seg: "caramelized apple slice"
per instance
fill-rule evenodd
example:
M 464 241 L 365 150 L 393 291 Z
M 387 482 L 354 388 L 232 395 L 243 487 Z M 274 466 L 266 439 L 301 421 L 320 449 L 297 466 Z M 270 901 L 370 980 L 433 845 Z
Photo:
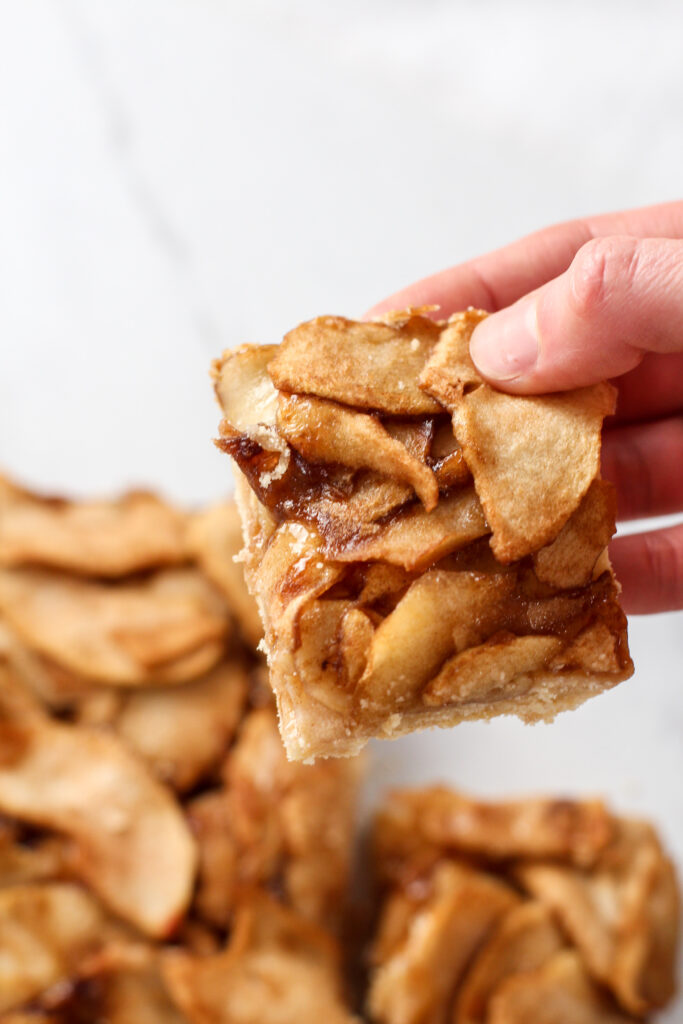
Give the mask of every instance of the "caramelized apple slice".
M 393 415 L 416 415 L 442 412 L 441 406 L 417 385 L 417 379 L 435 345 L 440 329 L 436 323 L 420 316 L 411 317 L 405 322 L 391 326 L 378 322 L 355 322 L 339 317 L 327 316 L 304 323 L 287 334 L 271 360 L 268 369 L 275 386 L 282 391 L 315 395 L 365 409 L 372 409 Z
M 177 924 L 191 899 L 196 857 L 194 844 L 178 807 L 168 791 L 150 776 L 145 766 L 129 753 L 119 738 L 101 731 L 61 724 L 48 719 L 0 717 L 0 811 L 30 823 L 53 829 L 72 840 L 74 847 L 73 868 L 113 910 L 151 936 L 167 936 Z

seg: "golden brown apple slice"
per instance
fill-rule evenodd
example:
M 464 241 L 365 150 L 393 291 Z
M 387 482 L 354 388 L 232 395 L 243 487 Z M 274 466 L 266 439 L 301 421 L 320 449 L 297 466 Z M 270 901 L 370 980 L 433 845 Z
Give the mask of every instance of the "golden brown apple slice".
M 197 852 L 180 810 L 168 790 L 153 779 L 146 768 L 115 735 L 43 719 L 6 716 L 0 720 L 0 811 L 20 820 L 52 829 L 73 840 L 73 868 L 115 912 L 152 936 L 167 936 L 182 918 L 191 897 Z
M 152 494 L 136 491 L 114 501 L 79 502 L 45 498 L 14 486 L 0 477 L 0 565 L 5 567 L 38 566 L 98 577 L 119 577 L 135 572 L 183 562 L 187 557 L 185 538 L 186 515 Z
M 546 1024 L 636 1024 L 635 1019 L 619 1011 L 615 1004 L 593 983 L 575 952 L 567 950 L 559 953 L 538 970 L 527 972 L 508 978 L 493 995 L 486 1024 L 529 1024 L 542 1021 Z
M 38 570 L 0 570 L 0 608 L 11 626 L 27 646 L 81 677 L 122 686 L 158 682 L 181 682 L 207 671 L 219 659 L 230 628 L 228 609 L 220 595 L 197 569 L 165 570 L 133 582 L 105 584 Z
M 577 508 L 599 470 L 602 420 L 614 410 L 616 389 L 606 383 L 556 395 L 532 396 L 510 396 L 484 385 L 464 396 L 454 410 L 454 428 L 493 534 L 491 544 L 496 557 L 504 563 L 517 560 L 550 543 Z
M 105 938 L 105 918 L 95 900 L 77 884 L 52 882 L 48 884 L 18 885 L 0 890 L 0 1011 L 7 1011 L 34 1000 L 47 988 L 70 979 L 84 958 L 98 948 Z
M 412 487 L 428 511 L 434 509 L 438 500 L 438 485 L 432 469 L 409 452 L 407 446 L 387 432 L 377 416 L 357 411 L 331 401 L 311 396 L 281 394 L 278 400 L 277 426 L 280 433 L 303 457 L 312 462 L 334 463 L 355 469 L 365 468 L 391 477 Z
M 198 957 L 184 952 L 168 952 L 165 957 L 164 976 L 174 1000 L 192 1024 L 282 1024 L 290 1021 L 305 1024 L 359 1024 L 343 1003 L 337 948 L 328 934 L 260 893 L 254 893 L 252 897 L 244 900 L 238 914 L 228 947 L 222 952 Z
M 499 918 L 516 904 L 518 897 L 504 882 L 454 863 L 444 863 L 435 869 L 426 898 L 418 904 L 403 937 L 384 960 L 378 963 L 370 983 L 368 1006 L 372 1019 L 380 1024 L 420 1024 L 424 1021 L 445 1021 L 454 992 L 465 972 L 472 956 Z
M 378 815 L 375 836 L 377 855 L 380 866 L 386 864 L 388 870 L 425 846 L 445 855 L 460 855 L 480 857 L 493 863 L 517 858 L 546 859 L 586 866 L 592 866 L 611 841 L 615 830 L 614 821 L 601 801 L 540 798 L 500 801 L 476 800 L 445 787 L 436 786 L 426 789 L 402 789 L 392 793 Z
M 609 987 L 625 1009 L 639 1016 L 663 1006 L 671 998 L 674 988 L 676 946 L 679 927 L 679 899 L 674 870 L 650 825 L 635 821 L 621 821 L 615 839 L 604 851 L 597 865 L 590 873 L 554 864 L 520 865 L 516 875 L 527 890 L 550 907 L 581 954 L 590 973 Z
M 315 395 L 365 409 L 372 409 L 392 415 L 416 415 L 442 412 L 442 408 L 432 397 L 418 387 L 417 379 L 435 345 L 440 329 L 436 322 L 417 316 L 392 326 L 378 322 L 363 323 L 327 316 L 304 323 L 287 334 L 271 360 L 268 369 L 275 386 L 282 391 Z
M 180 792 L 188 791 L 219 765 L 237 729 L 246 701 L 248 682 L 247 670 L 239 661 L 227 661 L 221 663 L 205 676 L 179 687 L 141 689 L 125 697 L 122 709 L 113 719 L 115 729 L 128 745 L 143 757 L 152 768 L 156 776 Z
M 514 907 L 501 918 L 488 939 L 477 953 L 458 995 L 453 1024 L 487 1024 L 489 1001 L 493 993 L 506 978 L 540 968 L 565 946 L 564 940 L 548 909 L 540 903 L 529 901 Z

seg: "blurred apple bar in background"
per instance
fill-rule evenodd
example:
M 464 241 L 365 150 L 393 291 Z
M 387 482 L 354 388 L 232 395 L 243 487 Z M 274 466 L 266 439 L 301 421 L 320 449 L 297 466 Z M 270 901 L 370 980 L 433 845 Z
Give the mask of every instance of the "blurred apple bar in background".
M 545 1021 L 561 1024 L 623 1024 L 640 1021 L 667 1004 L 674 994 L 680 899 L 674 869 L 651 825 L 612 814 L 600 801 L 539 798 L 490 803 L 439 787 L 393 792 L 378 813 L 373 832 L 374 866 L 379 895 L 379 916 L 371 949 L 367 1009 L 374 1024 L 420 1024 L 424 1021 L 449 1021 L 453 1024 L 530 1024 Z
M 235 558 L 242 545 L 238 514 L 230 501 L 194 512 L 181 511 L 152 494 L 134 493 L 114 501 L 76 502 L 43 498 L 0 479 L 0 1021 L 71 1024 L 78 1019 L 116 1024 L 281 1021 L 283 1013 L 301 1024 L 352 1021 L 341 964 L 359 763 L 339 762 L 310 767 L 288 764 L 278 732 L 274 704 L 257 646 L 261 633 L 257 611 Z

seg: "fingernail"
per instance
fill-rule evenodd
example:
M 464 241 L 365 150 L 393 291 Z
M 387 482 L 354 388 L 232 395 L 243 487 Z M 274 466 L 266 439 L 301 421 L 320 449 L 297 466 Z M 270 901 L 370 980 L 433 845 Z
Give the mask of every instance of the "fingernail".
M 470 345 L 470 354 L 479 372 L 486 378 L 496 381 L 507 382 L 530 374 L 537 362 L 539 349 L 535 300 L 526 298 L 487 318 L 474 329 Z

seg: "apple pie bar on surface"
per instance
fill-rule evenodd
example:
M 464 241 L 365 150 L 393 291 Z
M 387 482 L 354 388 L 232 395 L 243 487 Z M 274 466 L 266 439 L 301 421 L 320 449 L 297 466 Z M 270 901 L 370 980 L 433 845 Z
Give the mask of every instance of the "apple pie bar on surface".
M 679 920 L 679 897 L 674 869 L 651 825 L 612 815 L 600 801 L 537 799 L 490 803 L 441 788 L 395 791 L 378 813 L 372 838 L 380 907 L 372 949 L 367 1003 L 368 1017 L 376 1024 L 623 1024 L 642 1020 L 673 998 Z
M 262 684 L 263 658 L 255 649 L 262 628 L 235 556 L 242 546 L 238 513 L 231 502 L 187 513 L 150 494 L 134 494 L 113 501 L 79 502 L 42 498 L 0 477 L 0 1024 L 331 1024 L 352 1024 L 353 1018 L 341 965 L 360 761 L 330 760 L 311 766 L 286 761 L 271 691 Z
M 290 760 L 356 754 L 371 736 L 390 737 L 428 726 L 448 726 L 464 720 L 513 713 L 527 721 L 549 720 L 632 674 L 624 617 L 606 550 L 616 521 L 613 489 L 599 474 L 602 421 L 614 410 L 615 390 L 607 383 L 563 394 L 519 398 L 495 391 L 480 379 L 469 357 L 469 337 L 484 313 L 470 309 L 440 323 L 410 309 L 369 324 L 326 316 L 298 326 L 277 346 L 246 346 L 226 354 L 214 364 L 215 389 L 224 414 L 218 443 L 237 463 L 237 498 L 244 524 L 246 579 L 259 605 L 284 744 Z

